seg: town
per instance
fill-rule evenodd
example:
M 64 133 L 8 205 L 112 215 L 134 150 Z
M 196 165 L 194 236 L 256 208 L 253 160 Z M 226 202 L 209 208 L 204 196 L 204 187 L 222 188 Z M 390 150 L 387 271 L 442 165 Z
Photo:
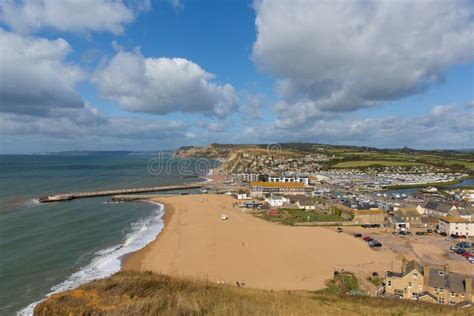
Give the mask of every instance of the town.
M 261 219 L 286 225 L 299 226 L 323 226 L 342 234 L 350 234 L 364 242 L 375 251 L 390 250 L 400 255 L 400 268 L 385 272 L 385 276 L 376 276 L 379 280 L 369 292 L 375 296 L 394 297 L 463 307 L 473 305 L 472 284 L 474 273 L 474 193 L 472 173 L 429 165 L 403 163 L 399 165 L 383 166 L 371 165 L 364 168 L 328 168 L 325 164 L 337 157 L 320 153 L 293 157 L 260 153 L 240 153 L 211 172 L 209 189 L 216 188 L 228 195 L 233 195 L 237 200 L 236 206 Z M 373 275 L 366 278 L 373 280 Z

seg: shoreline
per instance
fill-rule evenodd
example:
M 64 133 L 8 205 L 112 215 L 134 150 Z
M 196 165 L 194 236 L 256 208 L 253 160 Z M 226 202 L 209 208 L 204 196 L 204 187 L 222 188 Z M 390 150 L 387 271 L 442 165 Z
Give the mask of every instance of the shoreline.
M 228 196 L 208 194 L 159 197 L 148 200 L 164 205 L 163 228 L 154 240 L 141 249 L 129 254 L 122 260 L 121 271 L 145 271 L 225 283 L 245 282 L 247 287 L 271 290 L 317 290 L 325 287 L 325 282 L 332 277 L 335 270 L 343 269 L 358 273 L 385 272 L 395 259 L 396 255 L 388 250 L 374 250 L 367 247 L 366 243 L 345 234 L 339 234 L 332 230 L 324 227 L 291 227 L 263 221 L 234 207 L 235 200 Z M 229 216 L 229 220 L 224 221 L 219 218 L 222 212 Z
M 163 222 L 163 229 L 156 235 L 154 239 L 139 250 L 128 253 L 122 257 L 121 262 L 121 266 L 120 271 L 128 271 L 133 270 L 142 265 L 144 259 L 148 253 L 151 249 L 152 244 L 157 243 L 162 235 L 169 229 L 169 223 L 174 213 L 174 208 L 168 203 L 163 202 L 159 201 L 159 197 L 154 198 L 146 199 L 142 200 L 142 201 L 150 203 L 157 203 L 163 205 L 163 214 L 161 218 Z

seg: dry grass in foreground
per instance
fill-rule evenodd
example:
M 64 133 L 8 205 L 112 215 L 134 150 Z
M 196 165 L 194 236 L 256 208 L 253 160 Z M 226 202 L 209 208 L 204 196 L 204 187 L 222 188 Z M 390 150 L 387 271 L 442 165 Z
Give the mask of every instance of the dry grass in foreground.
M 230 285 L 217 285 L 208 282 L 177 278 L 146 272 L 119 272 L 111 277 L 91 282 L 74 290 L 63 292 L 52 296 L 37 306 L 34 311 L 34 315 L 329 315 L 401 315 L 405 314 L 428 315 L 440 314 L 445 315 L 473 315 L 474 309 L 458 310 L 445 306 L 407 301 L 376 298 L 339 295 L 327 291 L 313 292 L 276 292 L 235 287 Z

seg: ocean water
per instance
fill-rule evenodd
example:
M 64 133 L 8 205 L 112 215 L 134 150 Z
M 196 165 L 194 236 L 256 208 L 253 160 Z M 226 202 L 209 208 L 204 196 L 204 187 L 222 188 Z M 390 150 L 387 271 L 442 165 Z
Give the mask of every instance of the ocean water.
M 48 294 L 72 288 L 96 278 L 105 277 L 119 270 L 121 256 L 139 249 L 154 239 L 163 226 L 162 220 L 163 210 L 161 205 L 145 202 L 109 203 L 110 197 L 74 200 L 66 202 L 40 204 L 37 200 L 39 196 L 55 193 L 60 193 L 106 189 L 174 184 L 197 181 L 195 168 L 196 160 L 186 162 L 185 178 L 179 159 L 165 159 L 154 162 L 154 170 L 164 169 L 160 174 L 151 174 L 148 167 L 151 156 L 105 155 L 77 156 L 0 156 L 0 315 L 31 314 L 35 304 Z

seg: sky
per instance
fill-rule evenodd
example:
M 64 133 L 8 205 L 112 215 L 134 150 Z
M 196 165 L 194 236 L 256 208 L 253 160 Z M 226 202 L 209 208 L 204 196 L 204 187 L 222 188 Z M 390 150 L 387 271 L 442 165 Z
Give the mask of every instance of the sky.
M 0 154 L 73 150 L 159 150 L 219 143 L 309 142 L 339 145 L 355 145 L 385 148 L 450 149 L 474 148 L 474 1 L 466 0 L 331 0 L 251 0 L 0 0 Z

